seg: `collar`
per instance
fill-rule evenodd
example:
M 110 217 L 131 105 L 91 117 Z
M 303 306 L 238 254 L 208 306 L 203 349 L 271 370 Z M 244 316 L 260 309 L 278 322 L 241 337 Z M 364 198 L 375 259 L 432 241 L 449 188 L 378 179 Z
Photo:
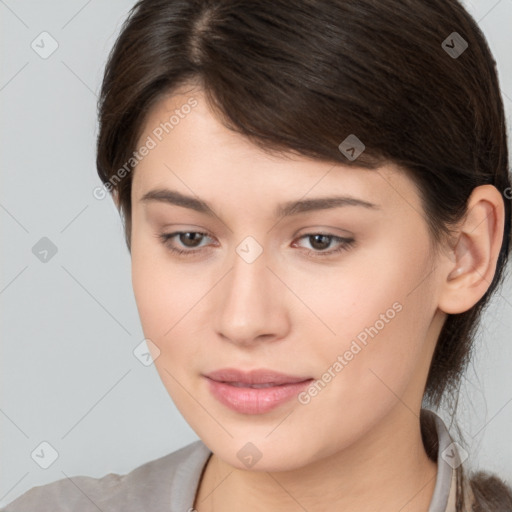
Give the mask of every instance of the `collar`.
M 422 420 L 434 423 L 437 439 L 437 466 L 438 468 L 435 488 L 428 512 L 456 512 L 457 482 L 460 477 L 459 473 L 462 466 L 460 454 L 457 443 L 453 442 L 448 430 L 441 417 L 432 411 L 427 409 L 422 409 Z M 468 483 L 466 481 L 463 489 L 465 508 L 469 510 L 468 506 L 474 503 L 474 496 Z M 431 452 L 436 448 L 431 446 L 426 446 L 427 452 Z

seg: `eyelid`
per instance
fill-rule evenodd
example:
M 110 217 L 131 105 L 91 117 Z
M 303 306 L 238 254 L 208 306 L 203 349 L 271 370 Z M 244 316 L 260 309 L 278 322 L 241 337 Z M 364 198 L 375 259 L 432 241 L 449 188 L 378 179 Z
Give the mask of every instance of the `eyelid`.
M 324 251 L 301 248 L 309 254 L 313 254 L 315 258 L 316 257 L 323 257 L 334 256 L 351 248 L 356 242 L 354 236 L 344 237 L 328 232 L 324 232 L 321 230 L 317 232 L 313 231 L 300 235 L 293 240 L 298 240 L 306 239 L 313 236 L 318 235 L 329 237 L 333 241 L 337 241 L 338 245 L 337 249 L 329 249 Z M 294 241 L 293 244 L 298 243 Z
M 155 234 L 155 237 L 161 240 L 164 245 L 168 245 L 169 240 L 171 240 L 183 234 L 190 233 L 198 234 L 208 238 L 213 239 L 213 237 L 209 235 L 209 233 L 203 231 L 185 230 L 178 230 L 180 231 L 175 231 L 168 233 L 164 232 Z M 183 253 L 189 253 L 191 254 L 199 252 L 203 246 L 199 248 L 192 248 L 188 250 L 184 250 Z
M 306 238 L 318 235 L 327 237 L 334 241 L 338 241 L 338 248 L 321 251 L 322 250 L 307 249 L 299 246 L 309 257 L 317 259 L 322 257 L 327 258 L 330 256 L 334 256 L 353 247 L 356 242 L 354 236 L 343 237 L 321 229 L 315 230 L 314 229 L 301 235 L 293 237 L 292 247 L 297 247 L 297 241 Z M 188 230 L 182 230 L 169 233 L 156 233 L 161 242 L 170 252 L 182 256 L 189 257 L 193 257 L 209 249 L 208 245 L 195 248 L 182 249 L 170 246 L 169 241 L 176 237 L 183 234 L 192 233 L 201 235 L 207 238 L 213 239 L 214 237 L 210 236 L 208 232 Z

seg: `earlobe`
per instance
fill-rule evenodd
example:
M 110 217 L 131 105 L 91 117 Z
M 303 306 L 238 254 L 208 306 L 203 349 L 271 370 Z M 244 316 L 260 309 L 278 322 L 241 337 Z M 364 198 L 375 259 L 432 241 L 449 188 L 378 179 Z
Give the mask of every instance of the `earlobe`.
M 468 310 L 481 299 L 491 284 L 495 273 L 497 261 L 503 240 L 504 218 L 504 204 L 503 199 L 496 187 L 489 185 L 482 185 L 474 189 L 468 201 L 468 209 L 467 214 L 459 228 L 457 242 L 452 252 L 452 257 L 448 257 L 445 262 L 446 276 L 442 285 L 439 301 L 439 308 L 447 314 L 458 314 Z

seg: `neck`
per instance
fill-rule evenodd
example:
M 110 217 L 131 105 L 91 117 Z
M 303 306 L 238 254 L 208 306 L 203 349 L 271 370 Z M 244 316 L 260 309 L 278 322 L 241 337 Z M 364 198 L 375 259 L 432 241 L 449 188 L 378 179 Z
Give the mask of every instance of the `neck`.
M 230 512 L 239 511 L 241 502 L 245 512 L 264 510 L 286 512 L 301 510 L 320 512 L 347 510 L 354 512 L 368 512 L 378 510 L 382 512 L 427 512 L 436 485 L 437 464 L 428 458 L 422 442 L 419 418 L 400 402 L 386 418 L 349 447 L 340 450 L 327 457 L 290 471 L 276 472 L 242 470 L 231 466 L 212 454 L 205 469 L 193 507 L 199 512 Z

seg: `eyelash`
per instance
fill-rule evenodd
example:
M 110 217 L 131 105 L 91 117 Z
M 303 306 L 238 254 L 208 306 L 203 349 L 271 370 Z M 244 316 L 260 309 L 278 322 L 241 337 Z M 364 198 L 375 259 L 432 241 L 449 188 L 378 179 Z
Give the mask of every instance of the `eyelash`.
M 345 238 L 330 234 L 328 233 L 316 232 L 303 235 L 298 239 L 308 238 L 316 235 L 320 235 L 337 241 L 341 244 L 337 249 L 326 251 L 310 250 L 306 249 L 307 256 L 313 258 L 331 256 L 340 253 L 349 249 L 355 244 L 355 240 L 352 238 Z M 209 237 L 208 233 L 191 231 L 180 231 L 168 234 L 164 233 L 155 235 L 162 241 L 160 242 L 170 251 L 175 254 L 189 257 L 201 252 L 201 249 L 184 250 L 173 247 L 169 244 L 169 240 L 180 235 L 190 233 L 197 234 Z

